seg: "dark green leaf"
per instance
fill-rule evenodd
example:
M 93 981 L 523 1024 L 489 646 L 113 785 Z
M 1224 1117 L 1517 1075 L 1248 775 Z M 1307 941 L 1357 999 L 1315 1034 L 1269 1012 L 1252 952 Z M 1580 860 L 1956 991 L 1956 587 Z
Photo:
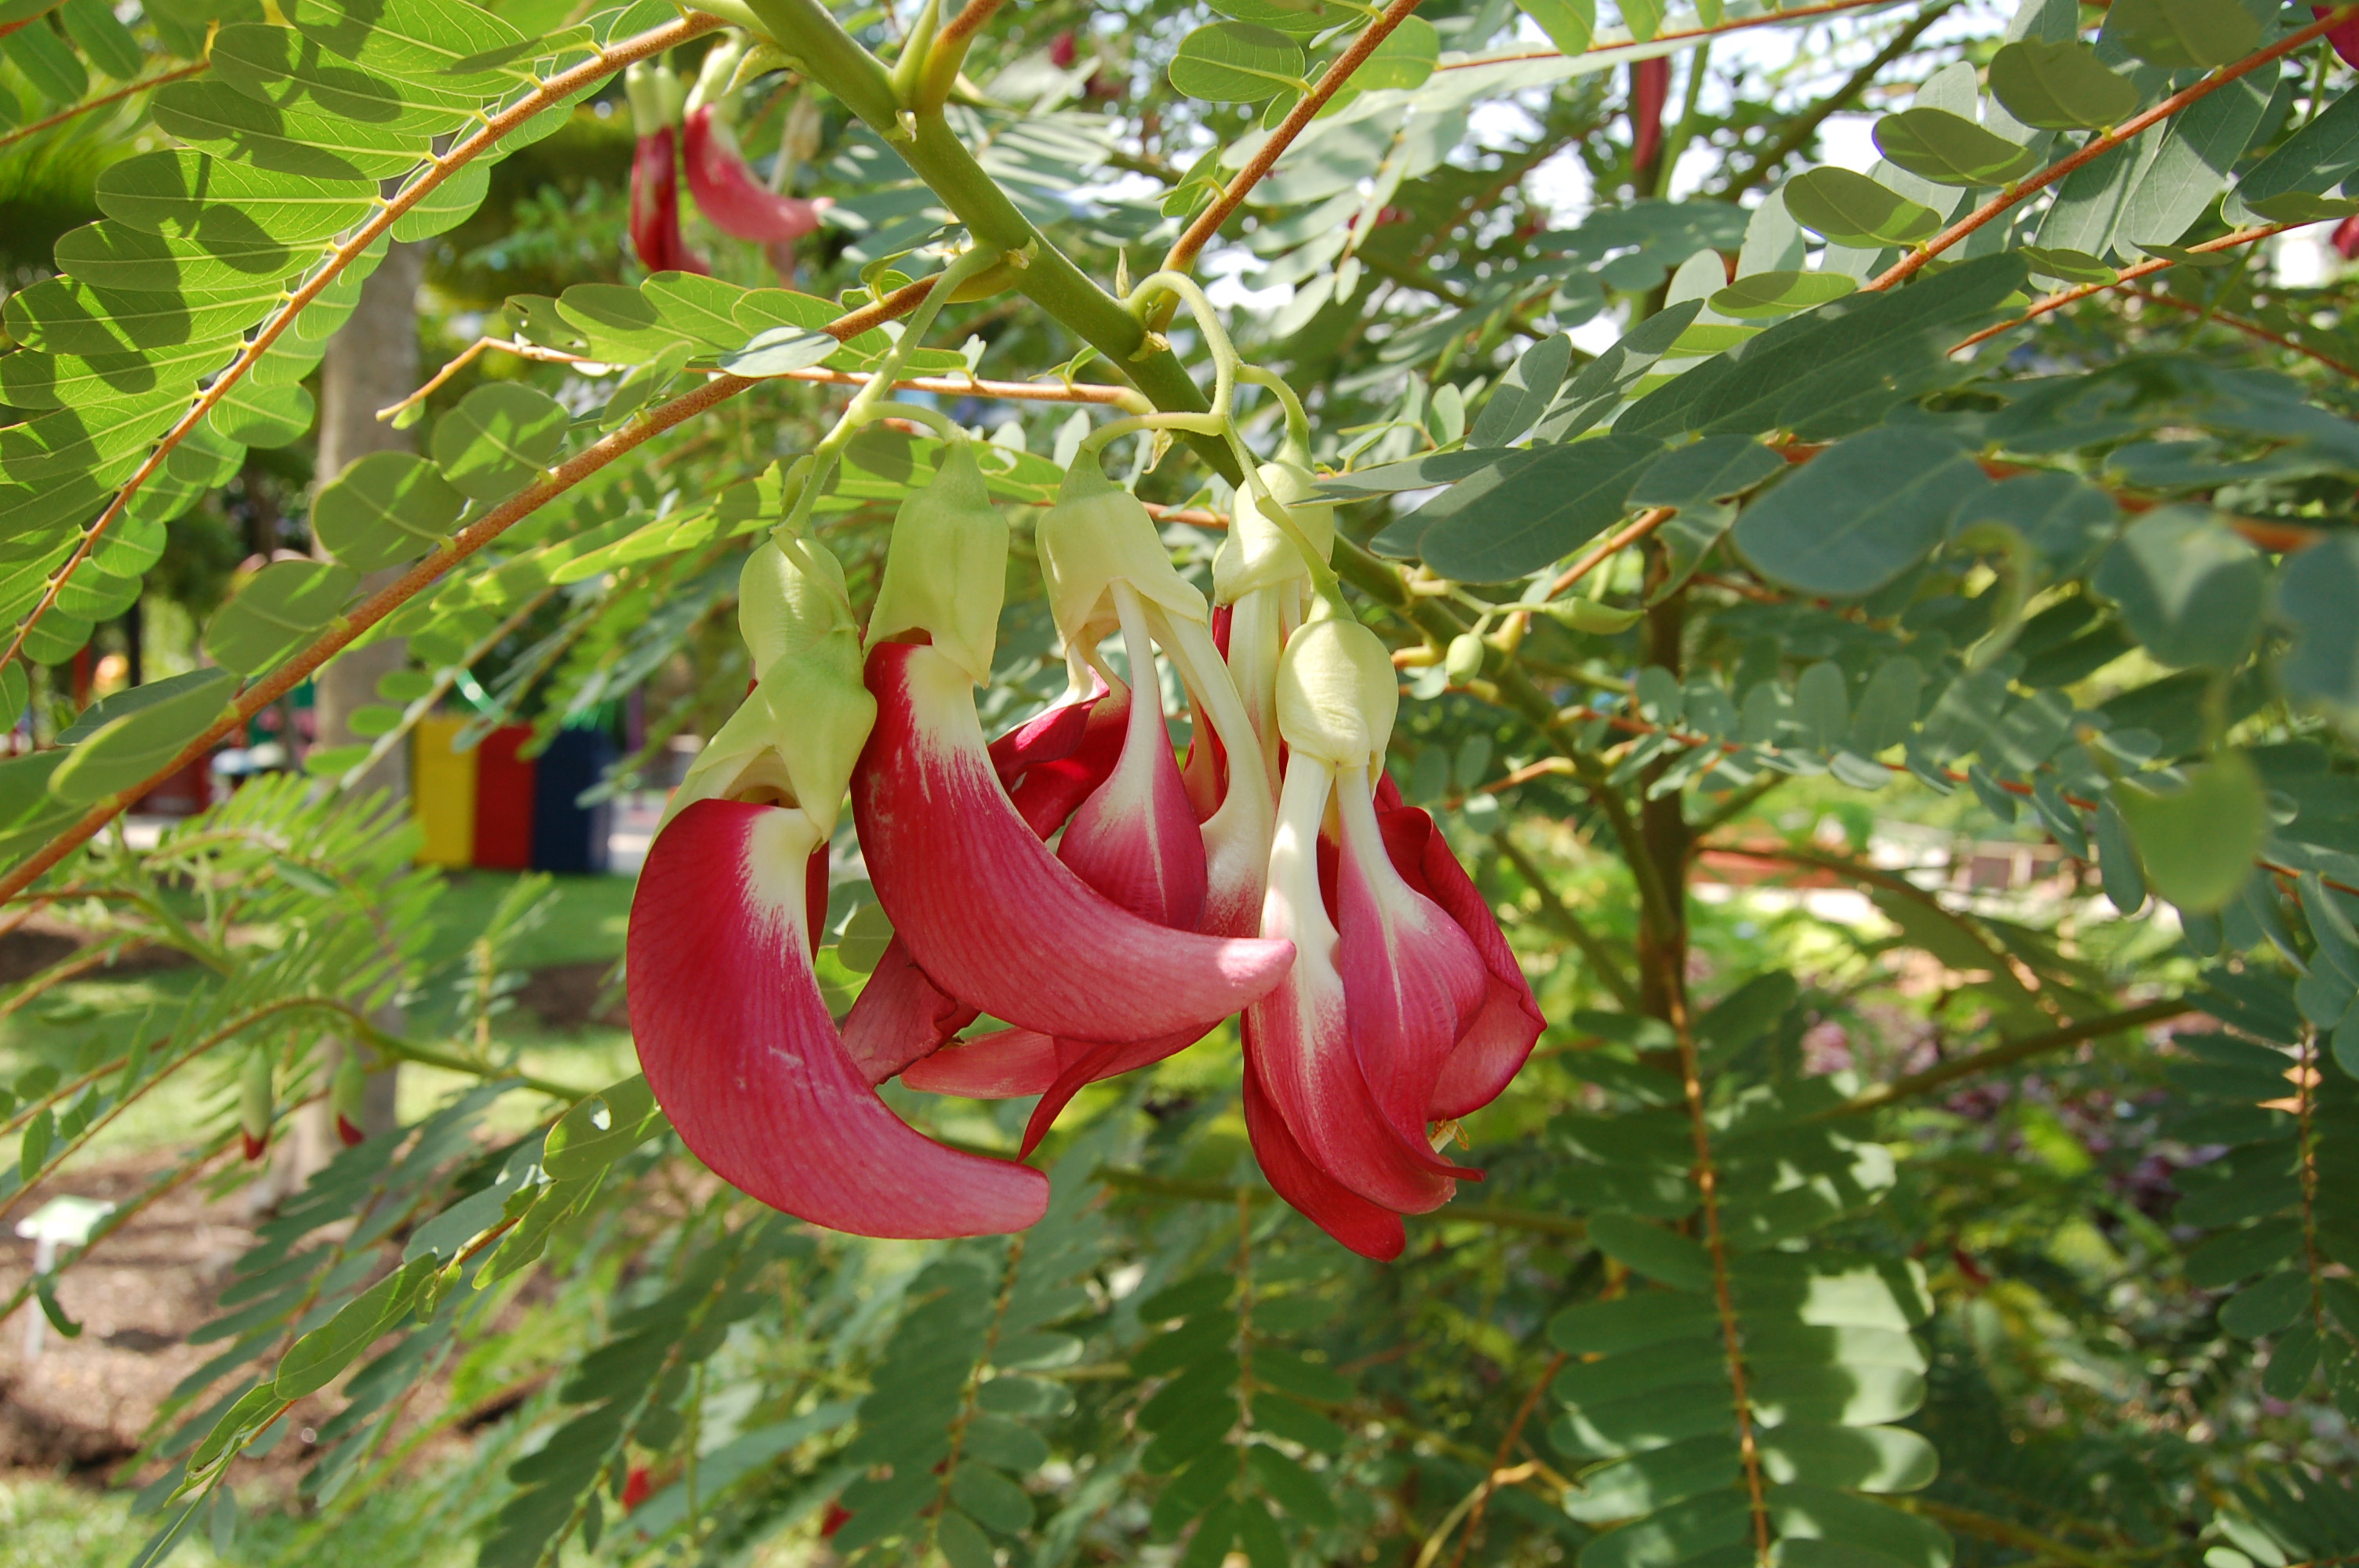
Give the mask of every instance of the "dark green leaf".
M 2232 752 L 2187 769 L 2184 786 L 2163 794 L 2129 780 L 2115 785 L 2111 796 L 2127 825 L 2149 881 L 2157 893 L 2182 909 L 2199 914 L 2218 911 L 2231 903 L 2254 874 L 2252 860 L 2261 849 L 2268 827 L 2266 803 L 2259 777 L 2243 753 Z
M 320 492 L 311 512 L 313 535 L 343 564 L 364 573 L 411 561 L 447 539 L 466 503 L 466 497 L 446 481 L 432 464 L 412 453 L 386 450 L 364 456 Z
M 1259 103 L 1301 82 L 1305 68 L 1302 51 L 1289 38 L 1269 28 L 1228 20 L 1199 27 L 1183 38 L 1168 69 L 1172 85 L 1185 95 L 1215 103 Z
M 2026 125 L 2058 130 L 2109 125 L 2126 118 L 2139 104 L 2137 87 L 2105 66 L 2092 47 L 2075 40 L 2050 41 L 2033 38 L 2008 43 L 1993 59 L 1988 71 L 1990 92 L 2012 116 Z
M 2030 150 L 1988 131 L 1965 117 L 1927 105 L 1887 115 L 1877 122 L 1873 134 L 1877 146 L 1894 166 L 1937 185 L 1972 188 L 2002 185 L 2030 171 L 2038 162 Z
M 2119 0 L 2108 10 L 2102 37 L 2120 46 L 2134 58 L 2166 69 L 2211 68 L 2229 63 L 2250 52 L 2260 40 L 2260 21 L 2234 0 Z
M 1918 427 L 1886 427 L 1862 433 L 1821 453 L 1747 509 L 1735 524 L 1734 544 L 1764 576 L 1804 592 L 1846 598 L 1864 595 L 1892 581 L 1940 545 L 1952 512 L 1981 475 L 1971 456 L 1948 437 Z
M 1500 582 L 1524 576 L 1556 560 L 1593 538 L 1621 517 L 1631 486 L 1662 451 L 1658 441 L 1613 433 L 1596 438 L 1534 449 L 1523 461 L 1500 466 L 1454 485 L 1396 525 L 1400 535 L 1416 537 L 1418 552 L 1434 571 L 1461 581 Z
M 2267 586 L 2261 558 L 2254 547 L 2201 507 L 2173 506 L 2157 510 L 2137 520 L 2107 552 L 2092 579 L 2093 587 L 2117 604 L 2124 622 L 2157 662 L 2171 668 L 2202 665 L 2215 669 L 2231 669 L 2249 653 L 2260 633 Z
M 248 676 L 261 675 L 312 640 L 340 614 L 358 586 L 358 574 L 348 568 L 318 562 L 286 560 L 268 565 L 217 611 L 207 626 L 203 645 L 208 655 L 228 669 Z
M 496 383 L 478 387 L 437 423 L 432 440 L 432 453 L 449 484 L 473 499 L 488 503 L 506 499 L 540 476 L 560 451 L 570 419 L 564 408 L 543 393 L 512 383 Z
M 57 799 L 76 806 L 88 805 L 140 784 L 158 771 L 221 716 L 237 687 L 234 676 L 225 668 L 196 672 L 121 695 L 114 708 L 93 710 L 100 721 L 83 735 L 72 735 L 74 749 L 49 777 L 48 789 Z
M 1787 209 L 1798 222 L 1835 243 L 1864 247 L 1913 244 L 1932 236 L 1940 226 L 1940 213 L 1902 196 L 1865 176 L 1838 168 L 1817 168 L 1794 176 L 1781 188 Z

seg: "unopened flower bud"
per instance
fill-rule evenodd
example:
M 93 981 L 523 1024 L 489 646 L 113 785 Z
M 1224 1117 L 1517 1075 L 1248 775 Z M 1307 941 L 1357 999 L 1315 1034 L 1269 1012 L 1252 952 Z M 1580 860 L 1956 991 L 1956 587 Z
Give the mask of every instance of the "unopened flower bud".
M 1311 756 L 1338 767 L 1375 766 L 1388 741 L 1398 702 L 1397 678 L 1383 642 L 1357 622 L 1328 618 L 1306 624 L 1288 641 L 1277 677 L 1277 704 L 1280 735 L 1295 753 Z
M 1462 684 L 1478 676 L 1482 670 L 1485 653 L 1484 642 L 1477 633 L 1470 631 L 1456 635 L 1449 644 L 1444 660 L 1445 670 L 1451 682 Z
M 250 1052 L 241 1073 L 239 1111 L 245 1159 L 257 1162 L 267 1149 L 273 1125 L 275 1107 L 272 1063 L 267 1050 L 257 1047 Z
M 1229 533 L 1214 559 L 1215 599 L 1228 604 L 1248 592 L 1308 576 L 1312 569 L 1282 524 L 1264 513 L 1256 492 L 1249 484 L 1235 492 Z M 1289 520 L 1324 560 L 1332 553 L 1334 503 L 1313 500 L 1317 481 L 1308 470 L 1282 460 L 1262 464 L 1257 471 L 1274 499 L 1285 508 Z
M 945 442 L 933 481 L 903 503 L 896 518 L 866 644 L 871 648 L 916 630 L 928 633 L 931 646 L 963 670 L 978 685 L 988 684 L 1004 594 L 1009 535 L 1006 522 L 991 503 L 984 477 L 967 440 Z
M 348 1047 L 342 1051 L 332 1078 L 330 1098 L 339 1140 L 348 1147 L 365 1141 L 364 1107 L 366 1072 L 359 1052 Z
M 1210 617 L 1202 594 L 1178 574 L 1144 504 L 1104 476 L 1093 456 L 1084 456 L 1067 475 L 1055 505 L 1040 519 L 1036 535 L 1044 580 L 1055 622 L 1071 646 L 1089 649 L 1114 631 L 1118 620 L 1110 589 L 1116 581 L 1125 583 L 1143 600 L 1180 619 L 1204 623 Z

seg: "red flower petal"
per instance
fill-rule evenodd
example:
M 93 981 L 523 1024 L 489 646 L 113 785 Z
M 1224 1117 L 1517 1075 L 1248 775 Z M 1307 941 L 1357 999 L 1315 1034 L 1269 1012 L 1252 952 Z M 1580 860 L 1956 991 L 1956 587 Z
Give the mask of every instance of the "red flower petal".
M 1473 941 L 1441 908 L 1407 884 L 1390 860 L 1362 770 L 1344 770 L 1337 776 L 1342 837 L 1338 885 L 1338 965 L 1342 974 L 1350 1038 L 1373 1096 L 1393 1127 L 1406 1138 L 1423 1140 L 1435 1087 L 1455 1045 L 1484 1003 L 1489 979 Z
M 1059 1046 L 1052 1038 L 1029 1030 L 1011 1029 L 986 1033 L 964 1042 L 951 1043 L 908 1066 L 900 1076 L 905 1086 L 920 1091 L 976 1098 L 1003 1098 L 1041 1094 L 1055 1082 L 1059 1072 Z M 1021 1153 L 1029 1156 L 1029 1143 Z
M 1376 799 L 1381 807 L 1390 795 L 1390 807 L 1377 814 L 1390 859 L 1408 886 L 1430 899 L 1472 938 L 1489 978 L 1483 1003 L 1444 1065 L 1428 1114 L 1438 1119 L 1464 1116 L 1495 1099 L 1524 1065 L 1546 1025 L 1532 991 L 1489 906 L 1425 811 L 1399 804 L 1399 794 L 1388 778 L 1379 784 Z
M 1093 891 L 1050 853 L 1009 802 L 986 753 L 965 672 L 929 646 L 887 643 L 874 648 L 867 665 L 868 687 L 879 697 L 879 719 L 853 777 L 853 804 L 873 883 L 912 956 L 941 989 L 1013 1023 L 1062 1038 L 1103 1041 L 1152 1039 L 1221 1018 L 1267 991 L 1292 960 L 1285 942 L 1210 937 L 1162 928 L 1131 914 Z
M 772 192 L 754 178 L 728 125 L 715 118 L 716 106 L 707 103 L 687 115 L 683 147 L 690 193 L 706 219 L 725 232 L 741 239 L 765 243 L 790 241 L 815 231 L 831 200 L 797 199 Z
M 1372 1093 L 1349 1032 L 1345 984 L 1336 962 L 1338 936 L 1321 903 L 1315 847 L 1332 774 L 1323 764 L 1298 751 L 1291 762 L 1281 795 L 1262 930 L 1294 942 L 1299 957 L 1284 980 L 1244 1015 L 1247 1060 L 1277 1112 L 1311 1162 L 1364 1198 L 1400 1213 L 1426 1212 L 1445 1204 L 1454 1192 L 1454 1176 L 1471 1175 L 1437 1155 L 1421 1137 L 1406 1136 L 1387 1119 Z
M 1057 857 L 1087 884 L 1130 913 L 1162 926 L 1192 932 L 1204 911 L 1207 878 L 1204 840 L 1170 745 L 1144 611 L 1124 584 L 1114 589 L 1134 677 L 1124 744 L 1114 773 L 1077 808 L 1060 840 Z
M 842 1039 L 846 1053 L 865 1081 L 874 1086 L 906 1071 L 946 1044 L 978 1016 L 977 1011 L 940 991 L 910 957 L 906 945 L 897 934 L 887 946 L 842 1024 Z
M 1312 1164 L 1259 1086 L 1249 1067 L 1243 1084 L 1244 1114 L 1255 1155 L 1271 1186 L 1283 1199 L 1350 1249 L 1376 1260 L 1391 1260 L 1405 1249 L 1405 1230 L 1399 1215 L 1365 1201 Z
M 1021 1230 L 1041 1217 L 1049 1194 L 1046 1177 L 1024 1166 L 945 1149 L 900 1121 L 861 1076 L 835 1032 L 806 957 L 803 870 L 816 833 L 796 810 L 708 798 L 691 805 L 663 829 L 651 849 L 635 897 L 627 943 L 631 1024 L 648 1084 L 683 1141 L 720 1176 L 767 1205 L 831 1228 L 886 1238 L 935 1238 Z

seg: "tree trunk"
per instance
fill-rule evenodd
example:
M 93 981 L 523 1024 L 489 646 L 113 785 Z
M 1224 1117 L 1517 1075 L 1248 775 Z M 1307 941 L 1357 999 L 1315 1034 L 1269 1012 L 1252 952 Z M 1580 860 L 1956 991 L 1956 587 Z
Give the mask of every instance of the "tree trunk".
M 416 297 L 422 280 L 425 247 L 418 243 L 397 243 L 363 287 L 357 308 L 330 341 L 321 369 L 318 482 L 323 485 L 364 455 L 389 449 L 411 449 L 411 437 L 375 415 L 414 390 L 419 377 Z M 315 676 L 315 745 L 332 748 L 362 741 L 351 729 L 351 715 L 375 700 L 378 681 L 406 663 L 406 646 L 399 639 L 387 639 L 342 654 Z M 395 1128 L 397 1068 L 390 1065 L 369 1076 L 361 1126 L 373 1136 Z M 307 1173 L 332 1157 L 337 1146 L 333 1111 L 323 1098 L 307 1108 L 300 1165 Z M 353 792 L 356 799 L 380 792 L 400 802 L 409 791 L 406 752 L 397 748 L 361 778 Z M 403 1022 L 399 1008 L 388 1007 L 376 1017 L 379 1026 L 398 1033 Z M 397 567 L 364 579 L 364 589 L 373 591 L 399 575 Z M 343 1044 L 322 1053 L 322 1070 L 331 1074 Z

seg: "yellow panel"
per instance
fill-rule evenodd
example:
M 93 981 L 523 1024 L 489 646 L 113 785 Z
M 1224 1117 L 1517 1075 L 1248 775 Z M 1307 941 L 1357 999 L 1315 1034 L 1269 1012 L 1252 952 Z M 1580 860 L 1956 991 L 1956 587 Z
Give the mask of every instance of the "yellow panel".
M 426 863 L 463 868 L 473 864 L 477 755 L 475 752 L 455 752 L 451 743 L 466 721 L 460 718 L 427 717 L 417 725 L 412 739 L 412 806 L 425 839 L 419 858 Z

